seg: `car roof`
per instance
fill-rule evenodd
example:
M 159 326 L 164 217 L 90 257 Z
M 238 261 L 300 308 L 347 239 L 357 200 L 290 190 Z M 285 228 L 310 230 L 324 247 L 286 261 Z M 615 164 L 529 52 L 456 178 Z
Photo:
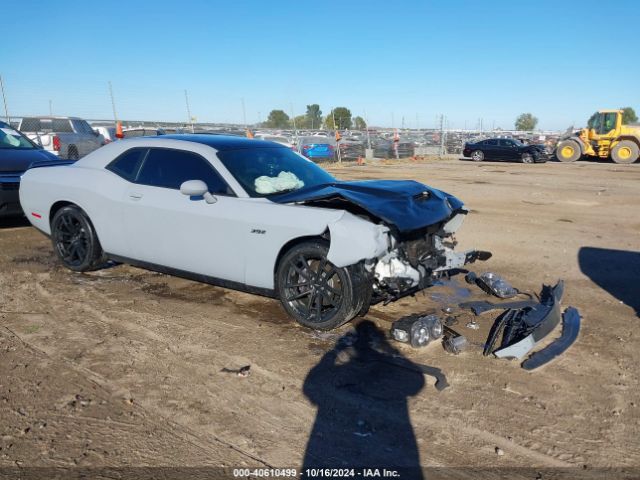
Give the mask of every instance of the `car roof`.
M 41 115 L 39 116 L 37 115 L 33 116 L 26 116 L 21 118 L 23 119 L 27 118 L 48 119 L 53 119 L 72 120 L 84 120 L 84 119 L 80 117 L 70 116 L 61 116 Z
M 283 145 L 273 142 L 236 136 L 222 135 L 192 134 L 169 134 L 156 137 L 144 137 L 147 138 L 154 138 L 186 141 L 203 144 L 211 147 L 219 151 L 255 148 L 282 148 Z

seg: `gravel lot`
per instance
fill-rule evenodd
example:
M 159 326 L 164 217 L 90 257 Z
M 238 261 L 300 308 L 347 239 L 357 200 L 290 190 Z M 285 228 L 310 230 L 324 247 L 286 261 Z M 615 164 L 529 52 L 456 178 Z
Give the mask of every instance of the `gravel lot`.
M 438 393 L 431 377 L 414 374 L 396 375 L 375 357 L 371 363 L 351 360 L 353 368 L 335 373 L 323 369 L 334 346 L 352 335 L 353 324 L 323 335 L 294 325 L 275 301 L 120 265 L 87 274 L 69 272 L 57 264 L 48 239 L 21 221 L 1 221 L 0 232 L 0 466 L 54 466 L 205 465 L 300 467 L 305 459 L 326 458 L 338 466 L 364 451 L 381 459 L 400 448 L 399 461 L 410 466 L 416 457 L 406 452 L 417 446 L 421 466 L 513 467 L 518 466 L 595 468 L 640 466 L 640 386 L 638 368 L 640 357 L 640 208 L 640 165 L 622 166 L 606 163 L 544 164 L 474 163 L 451 158 L 424 162 L 400 162 L 330 169 L 341 179 L 393 178 L 418 180 L 459 196 L 472 211 L 458 235 L 461 250 L 474 247 L 493 251 L 493 259 L 472 269 L 501 273 L 522 291 L 539 292 L 542 284 L 566 280 L 565 304 L 579 308 L 584 325 L 577 343 L 557 361 L 532 374 L 522 370 L 518 363 L 481 356 L 481 346 L 495 316 L 479 316 L 479 331 L 464 327 L 471 317 L 460 313 L 456 328 L 473 342 L 472 348 L 458 357 L 446 353 L 438 343 L 421 350 L 392 345 L 409 361 L 441 368 L 451 387 Z M 459 297 L 485 298 L 460 279 L 391 305 L 374 307 L 365 318 L 387 333 L 391 321 L 408 314 L 436 310 Z M 349 365 L 354 346 L 335 353 L 341 365 Z M 229 371 L 247 365 L 251 365 L 250 375 L 243 378 Z

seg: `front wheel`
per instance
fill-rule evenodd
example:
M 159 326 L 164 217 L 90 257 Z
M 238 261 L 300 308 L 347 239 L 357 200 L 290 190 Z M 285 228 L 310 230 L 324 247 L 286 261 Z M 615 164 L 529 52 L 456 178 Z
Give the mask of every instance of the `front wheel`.
M 62 208 L 55 213 L 51 222 L 51 237 L 55 253 L 63 264 L 71 270 L 81 272 L 94 270 L 104 263 L 104 254 L 92 224 L 83 210 L 73 204 Z
M 471 152 L 471 157 L 473 161 L 480 162 L 484 160 L 484 154 L 482 151 L 478 150 Z
M 557 146 L 556 151 L 556 156 L 559 161 L 564 162 L 574 162 L 581 157 L 581 150 L 579 145 L 576 141 L 572 140 L 565 140 L 560 142 Z
M 328 246 L 326 241 L 318 240 L 301 243 L 290 249 L 281 259 L 276 274 L 276 291 L 285 311 L 299 323 L 304 326 L 319 330 L 330 330 L 338 327 L 355 317 L 361 310 L 365 301 L 365 279 L 356 273 L 355 267 L 337 267 L 327 260 Z
M 521 159 L 522 163 L 529 164 L 534 163 L 534 159 L 532 154 L 530 153 L 524 153 L 521 155 Z

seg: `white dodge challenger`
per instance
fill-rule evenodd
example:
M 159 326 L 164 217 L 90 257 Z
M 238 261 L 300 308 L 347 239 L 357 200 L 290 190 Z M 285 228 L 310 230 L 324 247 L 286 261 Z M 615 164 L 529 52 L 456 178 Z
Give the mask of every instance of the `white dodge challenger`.
M 454 234 L 468 212 L 457 198 L 414 181 L 338 181 L 319 166 L 278 143 L 236 137 L 212 135 L 168 135 L 157 137 L 144 137 L 110 143 L 71 165 L 28 169 L 22 178 L 19 194 L 22 208 L 33 225 L 51 238 L 55 252 L 65 267 L 79 272 L 96 269 L 111 260 L 230 288 L 278 298 L 288 314 L 301 324 L 316 329 L 330 330 L 367 311 L 371 304 L 392 301 L 428 287 L 443 274 L 478 259 L 484 260 L 491 254 L 479 251 L 456 253 Z

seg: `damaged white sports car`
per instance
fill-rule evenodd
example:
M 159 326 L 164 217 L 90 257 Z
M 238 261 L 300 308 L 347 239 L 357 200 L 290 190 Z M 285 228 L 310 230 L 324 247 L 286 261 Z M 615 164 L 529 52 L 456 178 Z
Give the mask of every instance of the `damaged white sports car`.
M 138 138 L 111 143 L 71 165 L 29 169 L 21 179 L 20 205 L 34 226 L 51 237 L 55 252 L 65 266 L 76 271 L 93 270 L 111 260 L 231 288 L 279 298 L 286 312 L 303 325 L 318 329 L 333 329 L 365 311 L 379 301 L 391 301 L 429 286 L 444 273 L 490 254 L 474 251 L 456 254 L 453 235 L 468 212 L 457 198 L 414 181 L 339 182 L 317 165 L 280 144 L 258 140 L 212 135 L 168 135 L 159 137 Z

